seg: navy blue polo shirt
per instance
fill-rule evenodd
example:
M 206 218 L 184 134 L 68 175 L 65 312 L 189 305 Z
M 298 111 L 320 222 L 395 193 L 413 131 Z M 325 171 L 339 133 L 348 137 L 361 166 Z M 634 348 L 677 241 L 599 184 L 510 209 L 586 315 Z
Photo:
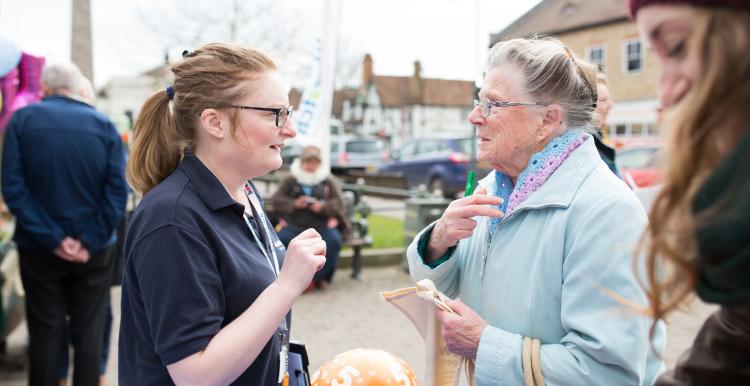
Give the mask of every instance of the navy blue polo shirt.
M 173 384 L 166 367 L 206 348 L 209 342 L 220 330 L 244 312 L 275 279 L 274 273 L 243 218 L 244 207 L 232 198 L 214 175 L 193 155 L 187 153 L 176 170 L 165 180 L 144 196 L 133 215 L 125 240 L 124 278 L 122 288 L 122 312 L 119 345 L 119 384 L 124 386 L 135 385 L 162 385 Z M 275 333 L 253 363 L 233 384 L 238 385 L 276 385 L 278 375 L 279 341 Z M 285 250 L 266 218 L 266 223 L 281 267 Z M 289 313 L 286 324 L 291 322 Z

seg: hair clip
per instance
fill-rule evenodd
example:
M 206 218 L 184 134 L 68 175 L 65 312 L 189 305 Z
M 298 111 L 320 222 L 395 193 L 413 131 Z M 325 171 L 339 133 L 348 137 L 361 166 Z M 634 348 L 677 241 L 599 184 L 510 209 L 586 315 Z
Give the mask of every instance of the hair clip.
M 182 57 L 185 58 L 193 57 L 197 55 L 196 51 L 190 52 L 188 50 L 184 50 L 182 53 Z
M 174 90 L 173 86 L 169 86 L 166 88 L 166 92 L 168 96 L 169 101 L 170 100 L 173 100 L 174 96 Z

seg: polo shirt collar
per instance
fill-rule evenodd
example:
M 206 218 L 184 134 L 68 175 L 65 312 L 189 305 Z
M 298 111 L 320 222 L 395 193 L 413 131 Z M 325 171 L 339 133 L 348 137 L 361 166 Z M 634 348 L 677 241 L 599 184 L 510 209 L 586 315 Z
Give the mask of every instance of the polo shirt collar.
M 193 154 L 189 152 L 185 152 L 184 156 L 177 168 L 181 170 L 185 173 L 195 187 L 200 198 L 209 209 L 216 210 L 230 206 L 234 207 L 239 204 L 233 199 L 215 175 Z

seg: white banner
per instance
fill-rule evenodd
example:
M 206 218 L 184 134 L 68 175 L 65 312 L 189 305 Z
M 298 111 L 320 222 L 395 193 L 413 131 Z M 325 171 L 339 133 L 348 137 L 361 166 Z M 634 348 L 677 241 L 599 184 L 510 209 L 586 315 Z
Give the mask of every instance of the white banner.
M 298 134 L 298 142 L 303 146 L 313 144 L 321 148 L 323 167 L 330 168 L 330 117 L 332 110 L 335 74 L 338 51 L 338 39 L 340 20 L 340 10 L 341 0 L 325 0 L 321 36 L 315 39 L 315 46 L 314 61 L 311 67 L 311 77 L 302 95 L 295 121 Z

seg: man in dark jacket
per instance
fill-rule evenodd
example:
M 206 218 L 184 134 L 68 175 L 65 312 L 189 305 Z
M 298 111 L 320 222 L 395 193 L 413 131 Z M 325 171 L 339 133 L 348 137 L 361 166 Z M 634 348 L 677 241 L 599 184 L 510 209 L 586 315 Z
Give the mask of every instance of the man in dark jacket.
M 111 281 L 111 255 L 116 241 L 115 228 L 123 216 L 126 198 L 126 185 L 124 177 L 124 153 L 122 143 L 112 122 L 92 107 L 73 98 L 79 89 L 82 75 L 72 63 L 46 66 L 42 74 L 45 97 L 41 102 L 23 108 L 14 113 L 6 133 L 2 156 L 2 191 L 8 207 L 16 218 L 14 239 L 19 249 L 22 279 L 26 295 L 26 305 L 29 334 L 29 385 L 55 385 L 59 382 L 60 350 L 63 345 L 64 320 L 68 313 L 71 318 L 71 332 L 74 349 L 74 385 L 94 385 L 99 383 L 99 357 L 101 353 L 106 297 Z

